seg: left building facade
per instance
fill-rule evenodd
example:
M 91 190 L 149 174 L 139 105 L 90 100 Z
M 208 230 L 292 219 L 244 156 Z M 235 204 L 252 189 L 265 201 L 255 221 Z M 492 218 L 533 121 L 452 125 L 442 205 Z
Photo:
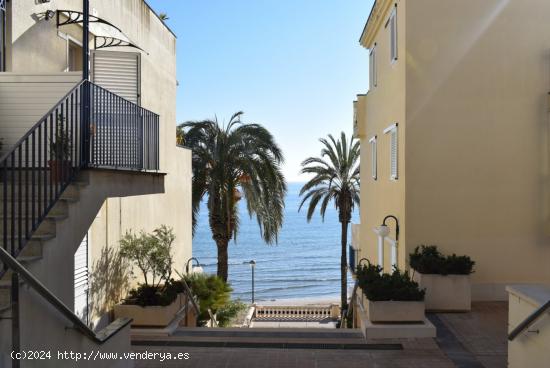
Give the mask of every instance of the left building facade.
M 131 285 L 141 281 L 129 275 L 132 270 L 120 268 L 118 253 L 119 240 L 128 231 L 150 231 L 162 225 L 173 228 L 176 238 L 173 246 L 174 270 L 184 272 L 186 260 L 192 257 L 191 192 L 191 151 L 176 145 L 176 37 L 144 0 L 90 0 L 90 22 L 88 40 L 90 47 L 89 82 L 82 80 L 83 58 L 83 2 L 71 0 L 29 1 L 0 0 L 0 122 L 1 156 L 0 225 L 3 249 L 8 253 L 46 289 L 94 331 L 115 331 L 106 343 L 98 343 L 77 329 L 71 329 L 71 322 L 31 285 L 18 287 L 19 323 L 18 332 L 21 350 L 71 351 L 92 350 L 123 352 L 130 349 L 129 324 L 116 325 L 110 318 L 112 307 L 124 297 Z M 12 312 L 13 267 L 4 259 L 0 264 L 0 317 L 9 318 Z M 0 366 L 9 366 L 14 324 L 9 319 L 0 319 Z M 40 366 L 63 366 L 63 361 L 39 361 Z M 131 362 L 121 361 L 107 366 L 131 366 Z M 21 362 L 23 366 L 33 366 L 28 362 Z M 22 285 L 30 284 L 22 277 Z

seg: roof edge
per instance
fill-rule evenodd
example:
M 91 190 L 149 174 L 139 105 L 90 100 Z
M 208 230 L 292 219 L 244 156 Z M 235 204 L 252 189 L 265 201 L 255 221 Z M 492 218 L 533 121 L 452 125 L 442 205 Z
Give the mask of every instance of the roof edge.
M 375 37 L 378 31 L 384 20 L 384 16 L 387 12 L 394 0 L 376 0 L 372 8 L 359 40 L 359 43 L 364 47 L 370 49 L 372 46 Z

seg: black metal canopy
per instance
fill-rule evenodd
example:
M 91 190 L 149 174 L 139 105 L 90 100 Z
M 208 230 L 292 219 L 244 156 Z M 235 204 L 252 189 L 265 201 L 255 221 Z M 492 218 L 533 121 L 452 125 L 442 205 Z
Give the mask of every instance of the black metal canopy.
M 111 47 L 129 47 L 138 49 L 145 52 L 142 48 L 131 42 L 128 37 L 124 34 L 120 28 L 105 20 L 96 16 L 89 15 L 89 23 L 97 23 L 104 24 L 113 28 L 121 34 L 125 39 L 112 36 L 94 35 L 94 45 L 95 49 L 99 49 Z M 74 24 L 82 24 L 84 21 L 84 17 L 83 12 L 71 10 L 57 10 L 57 28 L 67 25 Z M 61 19 L 60 15 L 64 15 L 68 18 L 64 20 Z M 6 0 L 0 0 L 1 2 Z
M 142 48 L 128 41 L 113 37 L 101 36 L 94 36 L 94 49 L 98 50 L 99 49 L 111 47 L 129 47 L 138 49 L 145 52 Z

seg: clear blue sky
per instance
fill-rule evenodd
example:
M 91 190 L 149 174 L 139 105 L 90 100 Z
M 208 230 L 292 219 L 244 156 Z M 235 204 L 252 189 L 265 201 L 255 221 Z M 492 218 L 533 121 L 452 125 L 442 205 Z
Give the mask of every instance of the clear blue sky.
M 179 86 L 177 104 L 177 122 L 217 117 L 221 121 L 227 121 L 233 112 L 241 110 L 245 112 L 244 121 L 263 124 L 271 131 L 284 151 L 286 159 L 284 173 L 289 181 L 302 181 L 307 179 L 299 176 L 300 162 L 306 157 L 319 154 L 320 148 L 318 138 L 343 131 L 352 134 L 352 103 L 357 93 L 365 93 L 368 87 L 368 52 L 359 45 L 358 41 L 374 0 L 233 0 L 147 0 L 157 12 L 166 12 L 170 18 L 167 23 L 177 36 Z

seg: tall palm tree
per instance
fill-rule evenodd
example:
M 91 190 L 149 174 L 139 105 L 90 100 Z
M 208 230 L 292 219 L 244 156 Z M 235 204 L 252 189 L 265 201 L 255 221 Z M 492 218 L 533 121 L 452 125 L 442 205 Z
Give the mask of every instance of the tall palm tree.
M 163 21 L 169 20 L 170 19 L 167 13 L 159 13 L 159 18 Z
M 327 207 L 332 201 L 338 211 L 341 227 L 341 300 L 342 312 L 347 306 L 347 256 L 348 228 L 355 205 L 359 206 L 360 202 L 359 190 L 360 184 L 360 171 L 359 167 L 360 151 L 360 142 L 352 139 L 348 142 L 345 135 L 342 131 L 340 139 L 336 141 L 332 135 L 328 135 L 328 140 L 323 138 L 319 140 L 323 145 L 320 157 L 310 157 L 302 162 L 302 173 L 315 175 L 301 189 L 300 194 L 303 198 L 299 210 L 308 201 L 307 221 L 310 221 L 319 203 L 320 205 L 320 214 L 324 222 Z
M 263 240 L 268 244 L 275 243 L 283 223 L 284 201 L 287 189 L 286 183 L 280 167 L 284 160 L 283 155 L 270 132 L 258 124 L 245 124 L 241 122 L 242 111 L 233 115 L 226 127 L 220 126 L 217 120 L 193 121 L 179 125 L 185 130 L 185 145 L 193 150 L 193 178 L 192 182 L 193 222 L 193 229 L 195 229 L 200 204 L 205 195 L 208 197 L 207 204 L 209 215 L 209 222 L 213 239 L 217 244 L 218 260 L 217 275 L 226 281 L 228 276 L 228 245 L 231 238 L 236 239 L 239 224 L 238 201 L 244 197 L 249 215 L 257 218 Z

